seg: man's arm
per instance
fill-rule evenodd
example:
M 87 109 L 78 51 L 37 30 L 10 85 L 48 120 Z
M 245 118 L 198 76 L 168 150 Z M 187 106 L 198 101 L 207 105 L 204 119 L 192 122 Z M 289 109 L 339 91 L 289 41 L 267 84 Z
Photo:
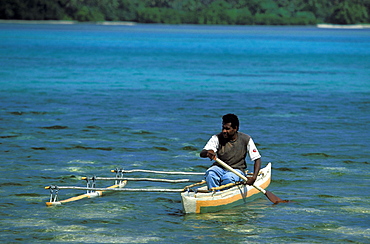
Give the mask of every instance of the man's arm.
M 206 144 L 203 149 L 200 153 L 200 157 L 205 158 L 209 157 L 212 161 L 216 155 L 216 153 L 215 153 L 217 150 L 219 142 L 218 137 L 215 135 L 213 135 Z
M 204 158 L 208 158 L 207 157 L 211 159 L 212 160 L 213 160 L 216 154 L 215 153 L 213 150 L 207 150 L 203 149 L 200 153 L 200 157 Z
M 247 184 L 249 185 L 253 185 L 255 181 L 256 180 L 261 167 L 261 159 L 259 158 L 254 161 L 254 169 L 253 176 L 251 177 L 247 177 L 248 179 Z

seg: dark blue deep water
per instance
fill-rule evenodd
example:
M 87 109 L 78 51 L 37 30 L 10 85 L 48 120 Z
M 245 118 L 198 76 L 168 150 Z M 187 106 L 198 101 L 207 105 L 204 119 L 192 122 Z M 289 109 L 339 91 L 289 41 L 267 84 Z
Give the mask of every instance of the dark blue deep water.
M 132 26 L 21 24 L 4 24 L 0 25 L 0 221 L 0 241 L 10 243 L 301 243 L 370 243 L 370 237 L 370 150 L 370 30 L 320 29 L 313 27 L 263 27 L 136 25 Z M 183 215 L 179 193 L 115 193 L 101 198 L 87 199 L 57 207 L 46 207 L 45 202 L 49 200 L 49 192 L 43 187 L 51 184 L 83 186 L 82 176 L 112 176 L 110 170 L 116 168 L 203 172 L 212 162 L 199 158 L 199 152 L 212 134 L 219 132 L 221 125 L 221 115 L 235 112 L 240 118 L 242 131 L 252 136 L 262 155 L 263 165 L 272 161 L 273 179 L 269 189 L 276 195 L 292 202 L 273 205 L 264 196 L 249 204 L 212 214 Z M 60 199 L 78 195 L 79 191 L 61 190 Z M 142 183 L 133 182 L 130 187 L 147 187 Z M 181 188 L 185 185 L 170 186 L 166 184 L 156 187 Z M 99 186 L 109 184 L 102 181 Z

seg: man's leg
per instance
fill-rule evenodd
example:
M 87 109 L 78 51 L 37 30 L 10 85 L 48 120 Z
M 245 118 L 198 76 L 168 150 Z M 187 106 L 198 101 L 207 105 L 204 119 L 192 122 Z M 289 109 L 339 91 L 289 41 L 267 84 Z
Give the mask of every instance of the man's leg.
M 221 178 L 221 185 L 225 185 L 230 183 L 234 183 L 239 181 L 243 181 L 242 180 L 240 177 L 233 173 L 229 171 L 227 171 Z M 240 170 L 236 169 L 235 169 L 237 171 L 243 175 L 245 174 Z
M 205 179 L 207 183 L 208 189 L 210 189 L 214 187 L 217 187 L 221 185 L 221 179 L 225 172 L 225 170 L 218 166 L 212 166 L 206 171 L 205 175 Z

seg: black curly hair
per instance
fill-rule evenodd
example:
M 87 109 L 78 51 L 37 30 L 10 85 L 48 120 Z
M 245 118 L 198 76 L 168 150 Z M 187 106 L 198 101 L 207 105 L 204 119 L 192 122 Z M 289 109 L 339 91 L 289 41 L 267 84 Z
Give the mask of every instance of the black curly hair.
M 222 122 L 223 124 L 230 123 L 231 123 L 231 126 L 235 129 L 237 126 L 239 129 L 239 121 L 238 117 L 234 114 L 227 114 L 222 117 L 223 122 Z

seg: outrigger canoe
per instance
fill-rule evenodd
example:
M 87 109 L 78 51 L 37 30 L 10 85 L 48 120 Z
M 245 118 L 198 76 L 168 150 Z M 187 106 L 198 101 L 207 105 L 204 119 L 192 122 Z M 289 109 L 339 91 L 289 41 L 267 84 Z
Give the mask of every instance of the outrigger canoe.
M 116 177 L 95 177 L 90 178 L 86 177 L 81 178 L 87 181 L 87 187 L 71 186 L 58 186 L 54 185 L 45 187 L 45 189 L 49 189 L 51 193 L 50 199 L 45 205 L 50 206 L 59 205 L 87 198 L 102 196 L 103 192 L 119 191 L 134 192 L 176 192 L 181 194 L 181 197 L 184 213 L 204 213 L 215 212 L 226 209 L 252 201 L 264 193 L 274 204 L 281 200 L 269 192 L 265 190 L 269 185 L 271 180 L 271 162 L 266 167 L 261 169 L 253 186 L 247 185 L 242 182 L 235 183 L 208 190 L 206 186 L 201 186 L 205 184 L 204 180 L 184 187 L 180 189 L 161 189 L 147 188 L 143 189 L 125 188 L 129 181 L 149 181 L 156 182 L 179 183 L 189 182 L 189 179 L 169 179 L 147 178 L 128 178 L 123 176 L 124 173 L 144 172 L 147 173 L 164 174 L 197 175 L 204 175 L 204 173 L 190 172 L 172 172 L 141 170 L 126 170 L 118 169 L 110 171 L 116 173 Z M 58 194 L 61 189 L 67 189 L 86 190 L 85 194 L 80 195 L 63 200 L 59 200 Z M 103 188 L 96 188 L 96 180 L 114 180 L 114 185 Z M 274 199 L 270 199 L 270 193 Z
M 253 186 L 248 185 L 242 184 L 237 184 L 227 189 L 209 192 L 207 192 L 207 186 L 204 186 L 194 191 L 186 191 L 181 193 L 182 202 L 183 208 L 185 213 L 206 213 L 215 212 L 226 209 L 249 202 L 253 200 L 262 195 L 261 191 L 257 189 Z M 256 186 L 265 190 L 269 185 L 271 181 L 271 163 L 269 163 L 265 168 L 261 169 L 259 174 L 254 184 Z

